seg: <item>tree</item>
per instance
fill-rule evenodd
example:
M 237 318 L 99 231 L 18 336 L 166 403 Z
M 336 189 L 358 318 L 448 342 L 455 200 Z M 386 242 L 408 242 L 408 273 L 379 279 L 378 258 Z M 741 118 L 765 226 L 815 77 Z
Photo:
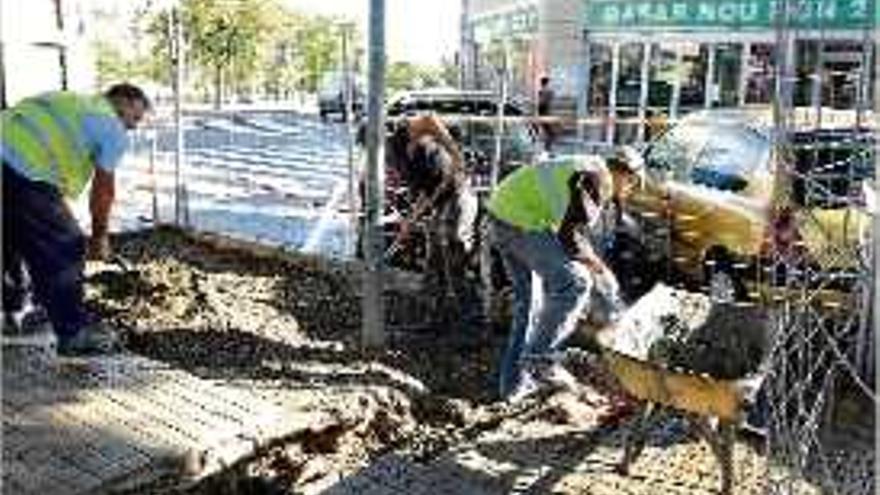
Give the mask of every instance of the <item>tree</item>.
M 270 0 L 182 0 L 181 5 L 185 51 L 191 62 L 199 69 L 201 75 L 212 78 L 215 106 L 220 108 L 227 85 L 242 87 L 255 78 L 261 47 L 273 29 L 272 14 L 278 10 L 277 4 Z M 153 58 L 165 62 L 169 60 L 170 33 L 168 27 L 169 12 L 163 11 L 153 15 L 148 31 L 153 37 Z M 164 80 L 164 71 L 154 75 Z
M 318 16 L 310 18 L 307 17 L 301 29 L 297 34 L 297 42 L 300 52 L 299 68 L 303 77 L 304 87 L 307 91 L 317 91 L 324 73 L 341 65 L 341 36 L 336 19 L 323 16 Z
M 224 85 L 224 76 L 232 76 L 232 84 L 240 83 L 252 75 L 258 59 L 259 46 L 264 40 L 271 25 L 268 15 L 271 2 L 264 0 L 185 0 L 183 18 L 188 34 L 193 61 L 205 68 L 213 69 L 215 89 L 215 106 L 219 108 L 222 100 Z
M 98 86 L 103 88 L 115 81 L 126 80 L 132 80 L 132 65 L 130 60 L 126 60 L 120 50 L 116 47 L 107 43 L 98 41 L 94 44 L 93 48 L 95 56 L 95 67 Z
M 227 88 L 232 87 L 237 91 L 246 91 L 255 85 L 261 85 L 266 93 L 277 95 L 289 93 L 292 89 L 316 91 L 324 74 L 340 66 L 341 35 L 340 28 L 343 20 L 335 17 L 313 16 L 290 10 L 275 0 L 182 0 L 181 6 L 186 53 L 193 70 L 192 84 L 199 87 L 211 86 L 216 107 L 220 105 Z M 158 81 L 167 81 L 170 73 L 168 11 L 152 13 L 147 31 L 152 40 L 152 53 L 151 76 Z M 356 45 L 360 37 L 355 29 L 350 37 Z M 351 53 L 359 53 L 355 45 Z
M 148 3 L 142 2 L 136 5 L 133 16 L 124 27 L 130 43 L 123 46 L 112 44 L 101 38 L 93 39 L 91 47 L 94 53 L 95 67 L 97 82 L 101 88 L 118 81 L 139 81 L 153 79 L 152 74 L 150 57 L 146 55 L 142 49 L 143 33 L 143 23 Z M 96 23 L 115 24 L 119 22 L 119 18 L 114 13 L 98 8 L 94 14 Z

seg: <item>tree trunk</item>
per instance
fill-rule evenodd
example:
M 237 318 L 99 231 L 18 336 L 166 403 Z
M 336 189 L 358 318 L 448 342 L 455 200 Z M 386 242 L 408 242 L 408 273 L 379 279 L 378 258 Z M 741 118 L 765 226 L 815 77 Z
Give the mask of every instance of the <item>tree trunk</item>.
M 215 68 L 216 70 L 215 74 L 214 87 L 214 110 L 220 110 L 222 105 L 223 91 L 223 71 L 221 65 L 217 65 Z

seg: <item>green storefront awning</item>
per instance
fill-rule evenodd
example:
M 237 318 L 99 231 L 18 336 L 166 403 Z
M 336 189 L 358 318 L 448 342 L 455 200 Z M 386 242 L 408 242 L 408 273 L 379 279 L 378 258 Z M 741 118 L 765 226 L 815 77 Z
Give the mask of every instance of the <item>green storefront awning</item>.
M 589 31 L 631 31 L 660 30 L 670 32 L 716 30 L 768 30 L 777 26 L 777 3 L 783 0 L 584 0 L 583 6 L 584 26 Z M 789 4 L 792 13 L 789 17 L 791 26 L 800 29 L 855 30 L 880 26 L 880 0 L 790 0 Z

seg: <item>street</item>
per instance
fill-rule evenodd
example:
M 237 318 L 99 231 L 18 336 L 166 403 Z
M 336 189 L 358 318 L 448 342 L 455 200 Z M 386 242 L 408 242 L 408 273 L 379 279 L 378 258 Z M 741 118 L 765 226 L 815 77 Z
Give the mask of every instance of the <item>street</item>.
M 313 116 L 280 111 L 254 112 L 200 112 L 186 115 L 184 119 L 185 151 L 181 179 L 187 190 L 190 225 L 199 230 L 212 231 L 309 252 L 320 252 L 334 256 L 346 256 L 352 252 L 348 215 L 341 211 L 348 208 L 348 163 L 347 142 L 343 125 L 336 123 L 323 123 Z M 118 229 L 127 230 L 143 227 L 153 221 L 153 194 L 156 198 L 159 223 L 174 222 L 174 167 L 175 133 L 172 121 L 160 121 L 156 128 L 140 131 L 132 137 L 131 150 L 117 174 L 119 181 L 118 201 L 115 213 Z M 154 174 L 150 172 L 151 140 L 156 139 Z M 87 211 L 81 204 L 78 213 Z

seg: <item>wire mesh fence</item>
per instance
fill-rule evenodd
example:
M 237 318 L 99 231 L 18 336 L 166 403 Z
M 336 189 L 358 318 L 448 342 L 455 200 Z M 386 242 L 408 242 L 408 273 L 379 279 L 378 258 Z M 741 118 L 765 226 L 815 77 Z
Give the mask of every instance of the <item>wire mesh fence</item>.
M 341 125 L 321 123 L 318 118 L 282 107 L 273 109 L 213 110 L 185 110 L 183 115 L 184 141 L 181 180 L 185 188 L 182 214 L 176 213 L 174 124 L 167 119 L 156 119 L 153 125 L 134 135 L 130 162 L 121 172 L 123 217 L 130 225 L 179 223 L 199 230 L 217 232 L 310 252 L 323 252 L 336 256 L 348 256 L 353 252 L 349 212 L 349 153 L 345 128 Z
M 877 33 L 874 2 L 849 4 L 790 1 L 772 7 L 762 33 L 712 32 L 696 25 L 652 31 L 658 6 L 628 6 L 621 2 L 591 2 L 602 16 L 572 31 L 565 2 L 510 3 L 506 12 L 513 19 L 523 7 L 540 17 L 525 37 L 510 30 L 496 11 L 475 20 L 475 86 L 532 104 L 526 119 L 532 123 L 537 147 L 560 154 L 608 153 L 613 146 L 634 145 L 645 152 L 649 179 L 667 192 L 640 218 L 642 242 L 653 246 L 661 280 L 692 287 L 695 275 L 705 290 L 733 288 L 732 297 L 763 305 L 774 315 L 772 352 L 766 366 L 766 384 L 759 393 L 768 425 L 765 493 L 874 493 L 874 416 L 877 400 L 875 374 L 876 307 L 874 201 L 877 154 L 875 96 Z M 744 260 L 731 250 L 729 219 L 699 207 L 727 210 L 738 198 L 749 198 L 737 207 L 748 208 L 761 203 L 771 217 L 742 224 L 757 241 L 767 235 L 770 242 Z M 725 119 L 740 118 L 764 133 L 757 141 L 727 133 Z M 724 184 L 731 174 L 749 174 L 750 185 Z M 716 199 L 702 202 L 689 195 L 695 189 L 709 189 Z M 540 108 L 542 95 L 550 94 L 554 101 L 552 113 Z M 764 164 L 774 179 L 755 186 Z M 859 21 L 841 31 L 840 16 L 848 15 Z M 718 245 L 706 245 L 701 237 L 711 237 Z M 535 61 L 549 52 L 558 58 Z M 636 195 L 636 210 L 646 211 Z M 566 48 L 545 48 L 550 42 Z
M 876 326 L 872 298 L 876 285 L 872 245 L 876 245 L 870 214 L 877 209 L 867 201 L 877 170 L 876 114 L 871 114 L 871 74 L 875 72 L 877 26 L 872 19 L 856 33 L 864 42 L 848 68 L 830 47 L 835 45 L 821 21 L 804 26 L 796 18 L 810 5 L 797 1 L 779 5 L 777 35 L 785 63 L 778 65 L 776 103 L 777 154 L 780 165 L 777 174 L 785 180 L 777 191 L 775 212 L 789 218 L 785 223 L 798 228 L 794 237 L 775 240 L 775 276 L 781 277 L 775 327 L 776 335 L 770 378 L 769 399 L 771 406 L 769 445 L 770 458 L 792 470 L 774 485 L 776 493 L 794 493 L 793 480 L 808 479 L 832 493 L 869 493 L 875 489 L 874 417 L 853 417 L 852 407 L 876 408 L 877 399 L 873 361 Z M 816 226 L 828 223 L 830 216 L 837 216 L 839 236 L 827 230 L 817 234 Z M 808 78 L 813 84 L 798 91 L 797 81 Z M 809 253 L 809 245 L 821 246 L 822 253 Z M 810 106 L 807 112 L 797 106 Z M 800 40 L 814 34 L 808 42 Z

